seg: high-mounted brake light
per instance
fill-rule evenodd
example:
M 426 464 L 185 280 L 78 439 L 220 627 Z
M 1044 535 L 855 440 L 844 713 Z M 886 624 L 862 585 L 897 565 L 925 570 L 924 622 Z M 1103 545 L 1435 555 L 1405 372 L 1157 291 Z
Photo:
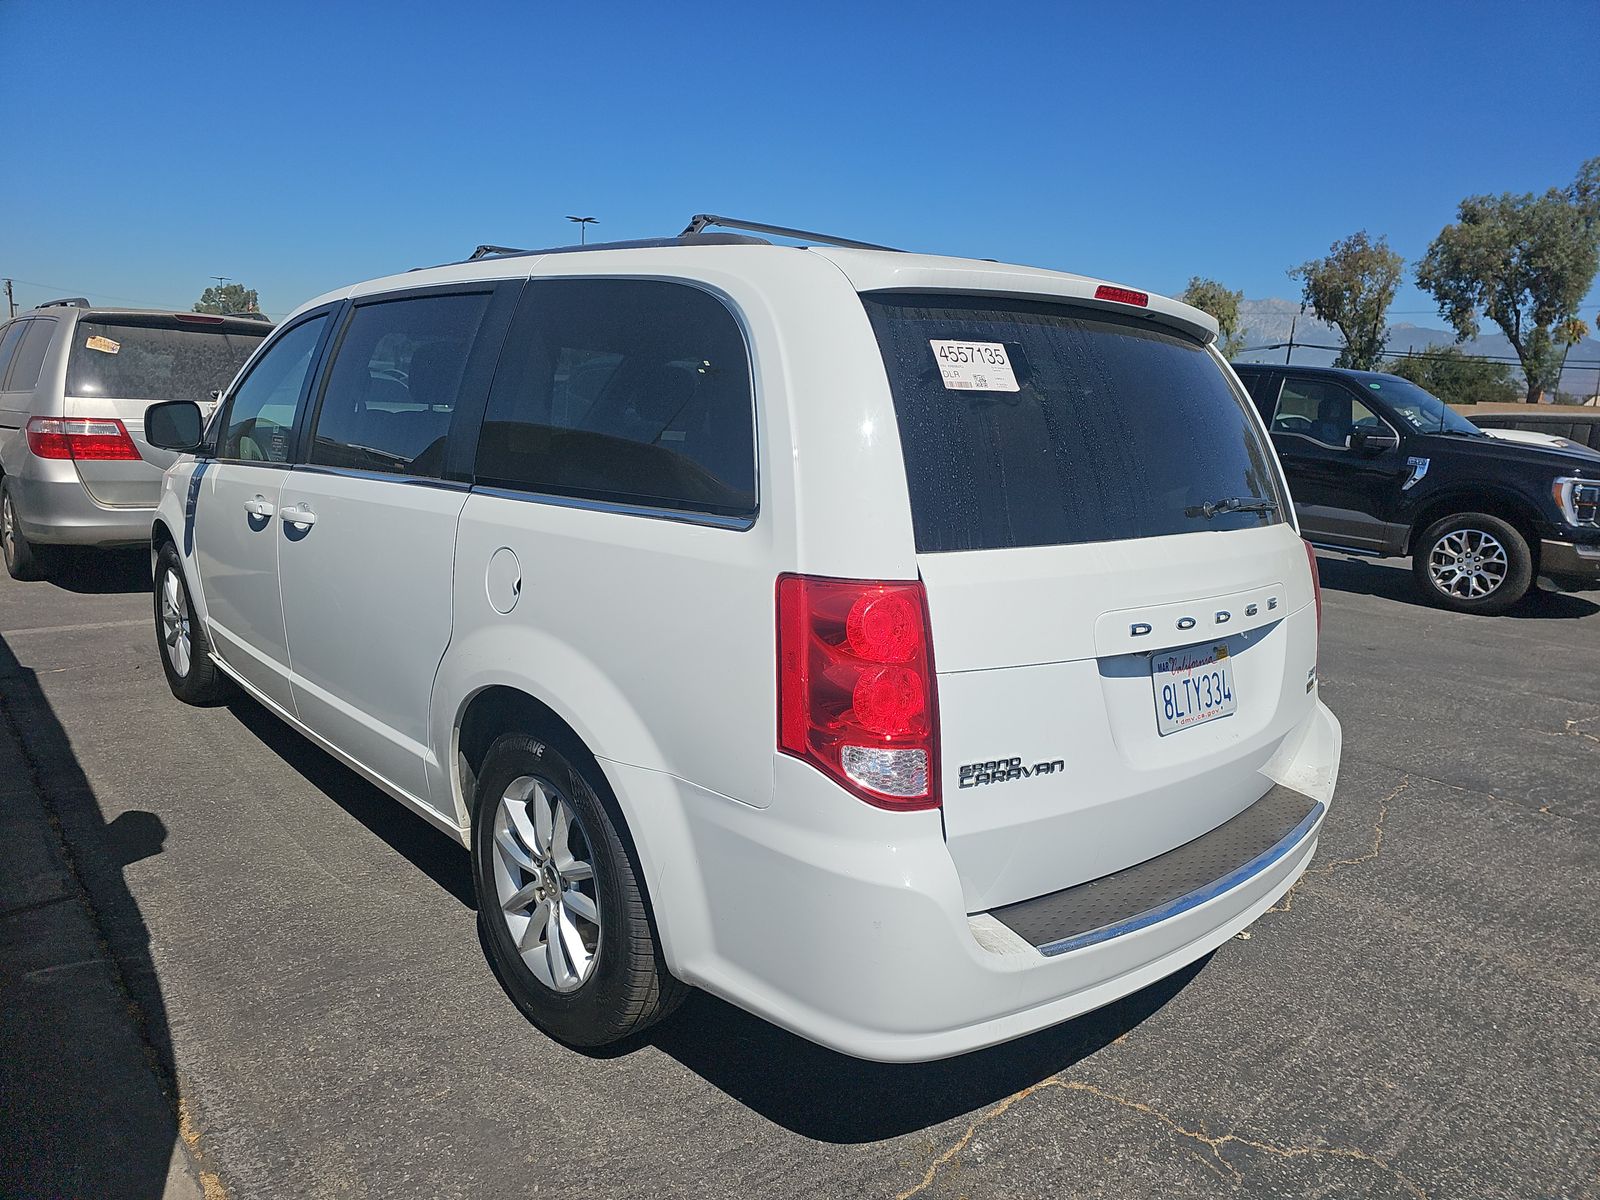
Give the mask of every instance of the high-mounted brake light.
M 224 324 L 224 319 L 221 315 L 188 313 L 175 313 L 174 316 L 177 321 L 186 323 L 199 324 Z
M 1095 299 L 1112 301 L 1142 307 L 1148 307 L 1149 295 L 1144 292 L 1112 285 L 1103 284 L 1097 287 L 1095 293 Z
M 1322 626 L 1322 619 L 1323 603 L 1319 569 L 1315 549 L 1309 541 L 1303 541 L 1308 560 L 1314 596 L 1318 634 L 1319 638 Z
M 27 423 L 26 436 L 29 448 L 35 456 L 46 459 L 90 461 L 137 460 L 142 457 L 122 422 L 111 418 L 70 418 L 34 417 Z
M 925 592 L 921 582 L 874 582 L 782 575 L 777 582 L 778 749 L 811 763 L 862 800 L 885 809 L 914 810 L 939 806 L 936 753 L 937 701 Z

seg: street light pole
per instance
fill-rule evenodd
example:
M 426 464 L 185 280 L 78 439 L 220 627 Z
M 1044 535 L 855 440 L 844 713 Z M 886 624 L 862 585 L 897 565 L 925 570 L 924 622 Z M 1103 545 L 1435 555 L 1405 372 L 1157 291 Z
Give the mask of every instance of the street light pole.
M 586 229 L 588 224 L 597 223 L 597 218 L 593 216 L 567 216 L 567 220 L 579 224 L 580 228 L 580 245 L 586 245 Z

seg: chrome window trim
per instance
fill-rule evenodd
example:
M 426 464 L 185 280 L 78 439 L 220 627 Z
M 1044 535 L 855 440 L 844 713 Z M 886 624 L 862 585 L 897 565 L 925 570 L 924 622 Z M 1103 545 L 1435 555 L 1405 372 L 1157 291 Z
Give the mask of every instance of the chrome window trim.
M 740 532 L 748 531 L 755 525 L 758 514 L 746 516 L 725 516 L 695 511 L 664 508 L 484 485 L 472 486 L 473 493 L 502 499 L 540 504 L 555 507 L 638 517 Z
M 470 485 L 463 481 L 427 476 L 414 475 L 399 471 L 389 472 L 302 462 L 283 464 L 297 473 L 323 475 L 395 483 L 436 487 L 448 490 L 467 491 Z

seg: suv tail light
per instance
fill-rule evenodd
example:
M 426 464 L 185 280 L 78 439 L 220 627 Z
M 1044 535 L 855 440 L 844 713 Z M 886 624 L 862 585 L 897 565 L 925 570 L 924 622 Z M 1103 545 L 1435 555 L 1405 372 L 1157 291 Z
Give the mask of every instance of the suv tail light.
M 99 460 L 138 460 L 141 456 L 122 422 L 111 418 L 70 418 L 34 417 L 27 423 L 26 434 L 29 449 L 38 457 L 48 459 Z
M 1315 549 L 1310 542 L 1303 542 L 1308 560 L 1312 583 L 1315 602 L 1317 626 L 1319 641 L 1322 625 L 1322 619 L 1323 601 L 1319 569 Z
M 777 584 L 778 749 L 811 763 L 862 800 L 885 809 L 914 810 L 939 806 L 936 757 L 937 697 L 925 591 L 921 582 L 875 582 L 816 578 L 791 574 L 779 576 Z

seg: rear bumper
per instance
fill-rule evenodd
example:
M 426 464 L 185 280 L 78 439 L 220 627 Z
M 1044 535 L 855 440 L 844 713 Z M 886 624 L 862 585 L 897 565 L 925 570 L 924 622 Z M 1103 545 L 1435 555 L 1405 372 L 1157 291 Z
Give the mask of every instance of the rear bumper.
M 37 473 L 26 470 L 9 476 L 19 525 L 24 536 L 32 543 L 107 547 L 148 543 L 156 508 L 109 507 L 96 503 L 73 471 L 71 462 L 51 465 L 66 470 Z
M 1561 580 L 1571 580 L 1581 585 L 1591 585 L 1600 578 L 1600 542 L 1584 543 L 1551 539 L 1541 539 L 1539 573 Z
M 1300 876 L 1314 852 L 1326 805 L 1306 800 L 1305 818 L 1255 861 L 1231 864 L 1209 887 L 1105 937 L 1042 951 L 987 912 L 968 916 L 937 812 L 891 814 L 860 803 L 796 760 L 778 756 L 773 805 L 758 811 L 658 772 L 604 763 L 635 834 L 669 965 L 676 974 L 810 1040 L 857 1057 L 885 1061 L 922 1061 L 960 1054 L 1034 1032 L 1102 1006 L 1169 975 L 1217 948 L 1271 906 Z M 1339 724 L 1319 702 L 1300 740 L 1301 753 L 1330 761 L 1287 765 L 1287 774 L 1328 777 L 1337 769 Z

